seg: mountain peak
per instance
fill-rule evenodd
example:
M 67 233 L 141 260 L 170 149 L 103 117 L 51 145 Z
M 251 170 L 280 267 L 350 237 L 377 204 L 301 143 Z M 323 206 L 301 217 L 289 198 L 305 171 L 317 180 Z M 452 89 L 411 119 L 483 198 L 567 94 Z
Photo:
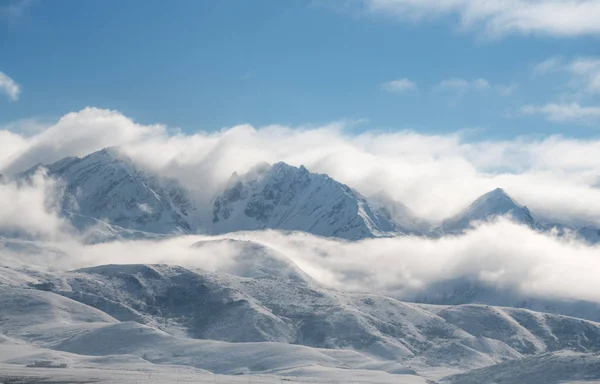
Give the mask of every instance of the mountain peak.
M 331 236 L 349 239 L 357 239 L 384 235 L 394 231 L 395 227 L 391 221 L 371 207 L 361 195 L 353 191 L 347 186 L 332 179 L 326 175 L 309 172 L 304 166 L 296 167 L 279 161 L 265 169 L 261 163 L 260 168 L 261 172 L 257 172 L 255 167 L 245 175 L 241 176 L 215 200 L 213 207 L 213 232 L 220 233 L 244 230 L 254 230 L 270 228 L 284 230 L 299 230 L 323 236 Z
M 471 227 L 473 222 L 480 221 L 488 221 L 496 217 L 503 216 L 509 216 L 515 221 L 537 229 L 538 225 L 526 206 L 521 205 L 516 201 L 502 188 L 496 188 L 478 198 L 466 208 L 456 215 L 444 221 L 443 227 L 446 231 L 453 232 L 460 232 Z
M 302 165 L 298 167 L 288 164 L 284 162 L 277 162 L 270 166 L 266 171 L 271 172 L 278 174 L 306 174 L 311 173 Z
M 481 196 L 473 202 L 472 206 L 479 204 L 501 204 L 512 205 L 517 207 L 521 207 L 503 188 L 497 188 Z
M 110 147 L 106 147 L 102 149 L 84 156 L 81 160 L 87 161 L 91 160 L 98 161 L 116 161 L 128 163 L 132 163 L 130 159 L 124 154 L 122 152 L 120 148 L 115 146 Z

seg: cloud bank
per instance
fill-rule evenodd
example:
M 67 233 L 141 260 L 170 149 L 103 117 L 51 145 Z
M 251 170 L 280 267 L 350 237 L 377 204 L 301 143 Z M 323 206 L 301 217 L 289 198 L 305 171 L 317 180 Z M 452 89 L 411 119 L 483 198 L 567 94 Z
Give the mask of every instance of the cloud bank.
M 541 106 L 528 105 L 523 107 L 521 111 L 524 115 L 532 115 L 539 114 L 545 116 L 549 121 L 561 123 L 568 122 L 573 122 L 585 124 L 593 124 L 596 122 L 600 121 L 600 106 L 581 106 L 579 103 L 573 102 L 571 103 L 551 103 Z
M 581 140 L 557 136 L 542 138 L 524 137 L 506 141 L 477 141 L 460 133 L 440 135 L 426 135 L 410 131 L 392 132 L 373 132 L 357 135 L 347 132 L 345 123 L 335 123 L 323 126 L 292 127 L 276 125 L 256 128 L 249 125 L 240 125 L 216 132 L 187 134 L 159 125 L 142 126 L 116 111 L 90 108 L 66 115 L 43 131 L 32 134 L 18 133 L 18 126 L 11 130 L 0 130 L 0 173 L 10 175 L 40 163 L 50 163 L 67 156 L 82 156 L 108 146 L 118 146 L 141 167 L 179 180 L 208 201 L 227 181 L 233 172 L 244 173 L 258 163 L 284 161 L 295 166 L 304 165 L 312 172 L 325 173 L 368 196 L 383 191 L 412 208 L 419 215 L 430 220 L 441 220 L 459 211 L 483 193 L 501 187 L 536 214 L 558 221 L 583 220 L 588 223 L 600 226 L 600 139 Z
M 90 245 L 64 239 L 28 245 L 7 243 L 0 251 L 0 265 L 23 266 L 44 266 L 51 269 L 72 269 L 105 264 L 147 264 L 164 263 L 236 274 L 242 271 L 246 276 L 268 264 L 273 271 L 274 264 L 258 257 L 254 260 L 240 257 L 244 251 L 242 244 L 218 241 L 224 239 L 249 241 L 262 246 L 286 269 L 291 265 L 321 284 L 340 290 L 385 294 L 402 299 L 409 299 L 446 282 L 464 280 L 531 298 L 584 300 L 600 302 L 600 283 L 597 278 L 600 260 L 597 256 L 600 249 L 573 240 L 535 232 L 506 220 L 498 220 L 473 230 L 465 235 L 448 237 L 436 240 L 416 237 L 404 237 L 364 240 L 356 243 L 316 237 L 305 233 L 286 233 L 274 231 L 244 232 L 212 237 L 202 236 L 183 236 L 162 240 L 119 241 Z M 206 247 L 193 247 L 199 241 L 208 242 Z

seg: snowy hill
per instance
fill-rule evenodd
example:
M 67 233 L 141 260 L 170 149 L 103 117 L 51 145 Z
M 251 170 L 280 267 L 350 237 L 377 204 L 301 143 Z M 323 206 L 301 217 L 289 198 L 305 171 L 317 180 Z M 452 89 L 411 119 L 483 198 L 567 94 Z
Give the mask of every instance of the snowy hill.
M 510 307 L 515 307 L 544 312 L 571 316 L 600 322 L 600 303 L 591 301 L 534 296 L 525 294 L 510 287 L 500 287 L 471 279 L 451 279 L 431 285 L 424 290 L 414 295 L 405 297 L 403 299 L 421 303 L 444 305 L 481 304 Z
M 297 372 L 303 364 L 336 367 L 353 366 L 394 374 L 419 374 L 427 376 L 432 369 L 462 372 L 556 351 L 568 350 L 584 353 L 600 353 L 600 323 L 520 309 L 483 305 L 427 306 L 402 302 L 382 296 L 334 291 L 306 281 L 266 276 L 248 278 L 164 265 L 109 265 L 57 273 L 37 273 L 19 283 L 16 277 L 2 292 L 3 319 L 0 323 L 0 334 L 42 347 L 82 355 L 134 355 L 156 364 L 184 364 L 220 373 L 237 373 L 241 368 L 254 372 Z M 21 321 L 24 311 L 35 313 L 33 324 Z M 223 354 L 228 356 L 227 364 L 223 364 Z M 21 308 L 21 302 L 31 303 Z
M 132 162 L 114 149 L 105 149 L 81 158 L 69 157 L 49 165 L 39 165 L 25 172 L 22 176 L 27 176 L 42 167 L 47 169 L 48 175 L 63 182 L 65 187 L 65 194 L 62 207 L 67 213 L 76 212 L 79 225 L 86 224 L 82 218 L 92 218 L 123 228 L 154 233 L 184 233 L 193 230 L 187 216 L 194 210 L 194 204 L 187 198 L 184 189 L 175 181 L 162 179 L 138 170 Z
M 244 176 L 233 175 L 225 191 L 214 200 L 211 233 L 224 233 L 245 230 L 273 229 L 305 231 L 316 235 L 337 237 L 354 240 L 371 237 L 390 236 L 396 233 L 396 226 L 390 218 L 371 207 L 364 197 L 357 192 L 325 175 L 311 173 L 304 167 L 297 168 L 283 163 L 277 163 L 271 166 L 265 164 L 256 167 Z
M 588 383 L 597 383 L 600 378 L 600 354 L 585 354 L 568 351 L 559 351 L 561 352 L 550 353 L 529 357 L 519 360 L 509 361 L 496 365 L 448 377 L 440 383 L 467 384 L 495 383 L 502 384 L 540 384 L 577 383 L 581 384 Z

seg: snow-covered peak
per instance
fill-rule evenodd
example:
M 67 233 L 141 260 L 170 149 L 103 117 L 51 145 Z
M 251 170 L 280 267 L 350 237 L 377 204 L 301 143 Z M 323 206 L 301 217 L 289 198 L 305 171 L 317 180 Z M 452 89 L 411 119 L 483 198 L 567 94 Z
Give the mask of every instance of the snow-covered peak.
M 49 176 L 61 180 L 65 186 L 65 195 L 62 208 L 66 211 L 73 212 L 125 228 L 156 233 L 171 233 L 188 232 L 192 229 L 187 217 L 194 208 L 194 204 L 186 197 L 186 193 L 175 180 L 165 180 L 137 169 L 134 163 L 115 148 L 107 148 L 82 157 L 68 157 L 46 166 Z M 23 174 L 28 175 L 36 170 L 30 170 Z
M 497 188 L 479 197 L 465 209 L 456 215 L 444 221 L 442 227 L 444 231 L 449 233 L 462 231 L 470 227 L 474 222 L 481 221 L 487 221 L 499 216 L 510 216 L 516 222 L 528 225 L 533 228 L 539 228 L 538 224 L 527 207 L 522 205 L 517 202 L 501 188 Z
M 263 165 L 255 167 L 245 175 L 232 177 L 226 190 L 214 200 L 212 233 L 222 233 L 243 230 L 253 230 L 269 228 L 287 230 L 299 230 L 322 236 L 331 236 L 349 239 L 357 239 L 389 235 L 395 232 L 395 225 L 390 219 L 372 209 L 363 196 L 347 186 L 332 179 L 327 175 L 311 173 L 304 166 L 296 167 L 280 162 L 267 167 Z

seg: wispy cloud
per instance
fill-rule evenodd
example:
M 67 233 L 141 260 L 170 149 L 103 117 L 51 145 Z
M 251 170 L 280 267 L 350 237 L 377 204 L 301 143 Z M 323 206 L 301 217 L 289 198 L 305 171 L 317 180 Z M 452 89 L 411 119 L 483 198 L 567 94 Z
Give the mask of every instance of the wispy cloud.
M 503 96 L 510 96 L 518 87 L 516 84 L 506 85 L 499 84 L 493 85 L 486 79 L 480 78 L 473 80 L 469 80 L 461 78 L 449 78 L 442 81 L 435 86 L 435 89 L 440 90 L 451 90 L 457 92 L 461 95 L 469 91 L 483 91 L 492 90 Z
M 409 91 L 413 91 L 417 89 L 416 83 L 406 78 L 401 78 L 403 79 L 398 79 L 386 82 L 381 85 L 381 87 L 384 91 L 396 93 L 400 93 Z
M 453 78 L 449 79 L 446 79 L 440 82 L 437 86 L 438 89 L 449 89 L 458 91 L 463 92 L 467 90 L 471 87 L 471 82 L 468 81 L 464 79 L 458 78 Z
M 562 58 L 558 57 L 551 57 L 535 65 L 533 71 L 533 75 L 536 76 L 543 75 L 560 70 L 563 62 Z
M 571 88 L 580 93 L 596 94 L 600 94 L 600 57 L 576 57 L 569 60 L 565 60 L 559 57 L 553 57 L 545 60 L 533 67 L 533 76 L 547 75 L 551 73 L 561 73 L 570 77 L 570 79 L 567 85 Z
M 502 96 L 509 96 L 513 94 L 518 88 L 518 84 L 511 84 L 509 85 L 495 85 L 494 87 L 497 92 Z
M 534 106 L 532 105 L 524 106 L 521 111 L 523 115 L 533 115 L 537 114 L 545 116 L 550 121 L 561 123 L 570 122 L 585 124 L 591 124 L 600 120 L 600 106 L 582 106 L 579 104 L 574 102 L 572 103 L 564 103 L 560 104 L 556 103 L 552 103 L 541 106 Z
M 0 20 L 4 20 L 10 23 L 14 23 L 23 15 L 26 10 L 33 2 L 33 0 L 13 0 L 15 1 L 8 0 L 8 5 L 0 5 Z
M 7 95 L 10 99 L 14 101 L 18 100 L 19 96 L 21 92 L 21 88 L 19 84 L 18 84 L 10 77 L 4 73 L 0 71 L 0 90 Z
M 587 57 L 585 58 L 578 58 L 569 64 L 568 69 L 574 78 L 574 85 L 582 87 L 587 92 L 593 94 L 600 94 L 600 58 Z
M 590 35 L 600 35 L 600 24 L 597 19 L 600 12 L 600 0 L 466 0 L 355 0 L 363 5 L 365 10 L 370 13 L 395 16 L 398 20 L 415 22 L 434 19 L 443 16 L 458 16 L 461 28 L 468 30 L 483 30 L 486 36 L 495 38 L 513 34 L 534 34 L 567 37 Z

